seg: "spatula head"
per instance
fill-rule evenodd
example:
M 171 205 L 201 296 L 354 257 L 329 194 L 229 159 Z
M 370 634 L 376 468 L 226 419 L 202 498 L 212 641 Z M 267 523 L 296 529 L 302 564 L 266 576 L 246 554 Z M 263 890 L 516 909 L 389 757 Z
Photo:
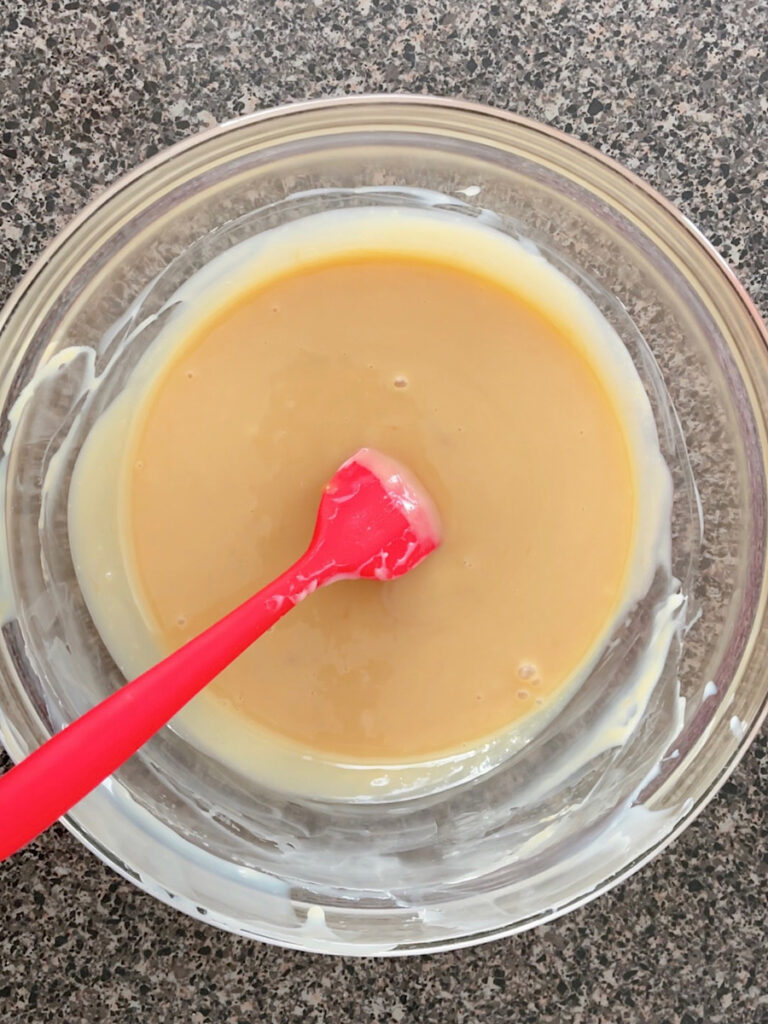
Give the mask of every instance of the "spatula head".
M 417 479 L 397 461 L 373 449 L 362 448 L 341 466 L 325 487 L 320 504 L 313 545 L 336 562 L 339 576 L 390 580 L 405 574 L 417 565 L 441 543 L 440 521 L 432 499 Z

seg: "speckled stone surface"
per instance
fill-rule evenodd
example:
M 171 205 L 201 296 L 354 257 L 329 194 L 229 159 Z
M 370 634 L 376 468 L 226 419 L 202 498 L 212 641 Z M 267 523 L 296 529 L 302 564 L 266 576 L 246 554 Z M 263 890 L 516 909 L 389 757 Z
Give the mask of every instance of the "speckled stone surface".
M 764 313 L 768 308 L 768 57 L 768 3 L 757 0 L 529 0 L 523 3 L 481 0 L 356 0 L 236 0 L 151 3 L 96 0 L 0 1 L 0 301 L 49 239 L 103 186 L 157 150 L 217 121 L 290 99 L 367 91 L 403 90 L 462 96 L 550 122 L 620 159 L 681 206 L 728 258 Z M 216 932 L 166 909 L 107 871 L 58 827 L 0 870 L 0 1022 L 35 1024 L 51 1021 L 228 1024 L 279 1022 L 581 1022 L 592 1024 L 743 1024 L 768 1021 L 766 891 L 768 753 L 763 735 L 717 799 L 674 847 L 613 893 L 567 918 L 510 940 L 443 956 L 395 961 L 329 960 L 267 948 Z

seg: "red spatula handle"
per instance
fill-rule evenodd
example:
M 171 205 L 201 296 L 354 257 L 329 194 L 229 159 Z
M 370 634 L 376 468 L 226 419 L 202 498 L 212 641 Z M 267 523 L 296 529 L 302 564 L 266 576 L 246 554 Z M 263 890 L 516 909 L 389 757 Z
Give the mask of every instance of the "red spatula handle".
M 214 625 L 62 730 L 0 779 L 0 860 L 9 856 L 37 836 L 113 772 L 236 657 L 295 606 L 297 595 L 324 582 L 321 570 L 313 571 L 310 551 L 289 570 Z

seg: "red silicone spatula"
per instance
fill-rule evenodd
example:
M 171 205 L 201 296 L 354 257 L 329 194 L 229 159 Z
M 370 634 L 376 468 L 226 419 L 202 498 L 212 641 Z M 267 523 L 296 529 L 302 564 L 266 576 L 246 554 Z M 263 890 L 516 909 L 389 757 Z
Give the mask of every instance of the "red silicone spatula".
M 0 860 L 12 854 L 49 826 L 117 768 L 237 656 L 317 587 L 343 579 L 393 579 L 411 570 L 440 543 L 440 526 L 433 504 L 421 486 L 395 461 L 370 449 L 362 449 L 338 469 L 323 491 L 313 538 L 306 553 L 282 575 L 214 625 L 65 728 L 0 779 Z

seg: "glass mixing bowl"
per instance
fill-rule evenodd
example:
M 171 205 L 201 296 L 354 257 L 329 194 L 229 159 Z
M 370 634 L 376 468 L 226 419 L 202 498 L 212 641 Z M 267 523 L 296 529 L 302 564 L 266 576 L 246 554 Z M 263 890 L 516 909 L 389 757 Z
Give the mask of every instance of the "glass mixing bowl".
M 0 645 L 0 721 L 3 744 L 17 761 L 123 680 L 93 626 L 79 590 L 67 541 L 67 490 L 77 446 L 168 318 L 179 283 L 231 245 L 276 224 L 323 209 L 385 203 L 428 204 L 470 217 L 492 210 L 497 227 L 534 244 L 592 297 L 626 344 L 646 385 L 674 483 L 670 566 L 686 602 L 684 620 L 642 701 L 623 699 L 633 655 L 626 636 L 544 733 L 491 772 L 435 795 L 376 804 L 297 799 L 253 785 L 165 729 L 67 816 L 66 827 L 110 866 L 157 898 L 216 925 L 270 942 L 309 950 L 370 955 L 432 951 L 485 941 L 550 919 L 609 889 L 663 848 L 707 804 L 742 755 L 766 711 L 766 433 L 768 364 L 765 329 L 741 287 L 704 238 L 658 195 L 602 155 L 542 125 L 468 104 L 415 97 L 375 97 L 304 104 L 265 112 L 215 128 L 159 155 L 110 188 L 53 243 L 12 296 L 0 324 L 0 378 L 3 440 L 2 641 Z M 568 771 L 570 744 L 597 719 L 613 737 Z M 658 595 L 651 592 L 631 623 L 632 637 L 648 636 Z

